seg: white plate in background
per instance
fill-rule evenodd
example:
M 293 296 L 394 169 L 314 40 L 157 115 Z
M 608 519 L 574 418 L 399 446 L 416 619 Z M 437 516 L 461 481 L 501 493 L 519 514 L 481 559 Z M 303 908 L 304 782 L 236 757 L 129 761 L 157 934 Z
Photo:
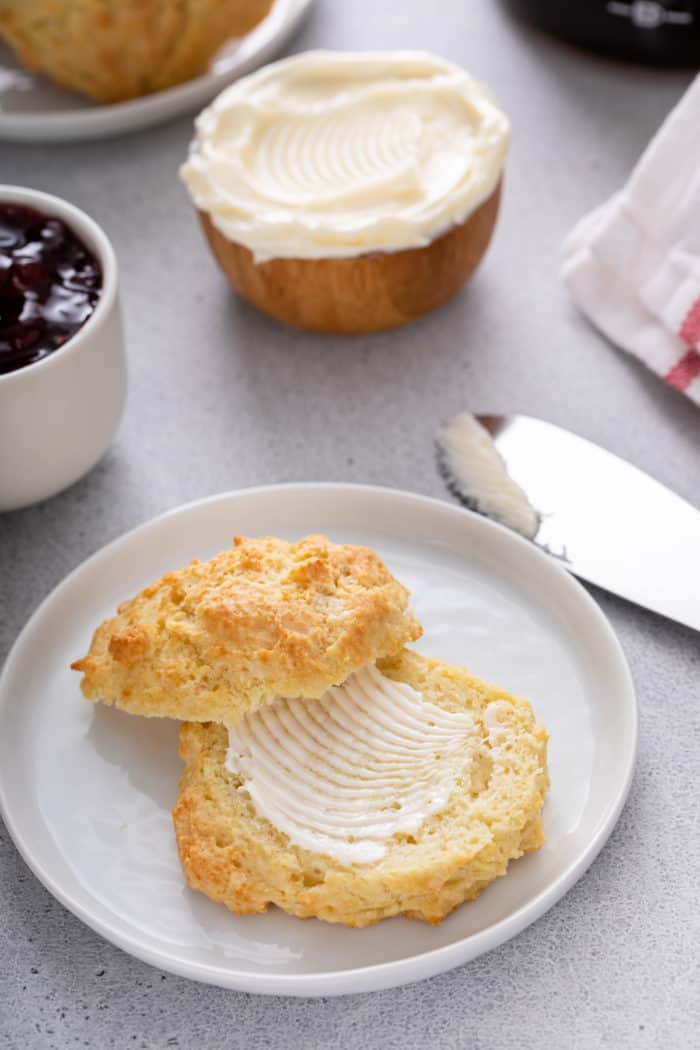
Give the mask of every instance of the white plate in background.
M 607 621 L 583 588 L 553 560 L 512 532 L 452 505 L 412 494 L 367 486 L 298 484 L 232 492 L 179 508 L 134 530 L 98 552 L 62 582 L 35 613 L 14 645 L 0 680 L 0 806 L 11 835 L 31 869 L 57 899 L 105 938 L 148 963 L 187 977 L 249 992 L 313 996 L 369 991 L 429 977 L 476 957 L 518 933 L 555 903 L 585 871 L 611 833 L 628 791 L 636 753 L 637 713 L 633 687 L 624 656 Z M 412 591 L 414 609 L 426 632 L 416 647 L 427 654 L 467 666 L 474 673 L 528 697 L 550 734 L 549 763 L 552 784 L 544 809 L 546 845 L 516 862 L 476 900 L 457 909 L 437 927 L 398 917 L 361 930 L 293 918 L 274 908 L 262 916 L 237 917 L 187 887 L 178 862 L 170 815 L 178 783 L 177 724 L 169 720 L 147 719 L 86 702 L 68 665 L 87 650 L 93 629 L 116 605 L 166 571 L 226 547 L 235 533 L 295 538 L 320 530 L 335 540 L 369 544 Z
M 233 80 L 259 67 L 279 53 L 298 27 L 313 0 L 275 0 L 269 15 L 246 36 L 231 40 L 221 48 L 212 61 L 208 73 L 171 88 L 129 101 L 107 105 L 99 104 L 80 94 L 60 87 L 48 78 L 31 72 L 21 64 L 9 47 L 0 42 L 0 140 L 40 142 L 97 139 L 147 127 L 202 107 Z

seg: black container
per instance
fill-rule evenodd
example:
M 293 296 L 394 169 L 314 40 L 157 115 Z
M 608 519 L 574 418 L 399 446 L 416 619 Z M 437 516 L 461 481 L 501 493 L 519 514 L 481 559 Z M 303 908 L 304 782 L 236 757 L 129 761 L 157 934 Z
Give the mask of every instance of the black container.
M 700 67 L 700 1 L 683 2 L 648 0 L 630 0 L 624 3 L 613 0 L 503 0 L 507 7 L 536 25 L 568 41 L 610 56 L 663 66 Z

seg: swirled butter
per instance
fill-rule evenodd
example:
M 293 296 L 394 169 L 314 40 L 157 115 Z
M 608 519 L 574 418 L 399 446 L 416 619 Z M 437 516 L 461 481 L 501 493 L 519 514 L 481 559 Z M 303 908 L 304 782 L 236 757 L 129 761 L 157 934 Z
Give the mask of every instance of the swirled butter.
M 508 140 L 509 123 L 486 89 L 460 67 L 423 52 L 350 52 L 312 51 L 270 65 L 228 87 L 197 119 L 195 139 L 181 174 L 196 205 L 228 239 L 250 248 L 257 263 L 275 257 L 324 258 L 420 247 L 462 222 L 491 195 L 500 179 Z
M 351 676 L 342 686 L 331 688 L 319 700 L 279 699 L 245 716 L 237 725 L 230 726 L 226 768 L 243 778 L 239 790 L 248 792 L 256 811 L 302 848 L 331 856 L 344 863 L 368 863 L 382 858 L 393 835 L 416 833 L 428 816 L 445 808 L 460 775 L 466 773 L 482 742 L 479 729 L 470 714 L 450 712 L 426 701 L 411 686 L 389 679 L 371 665 Z

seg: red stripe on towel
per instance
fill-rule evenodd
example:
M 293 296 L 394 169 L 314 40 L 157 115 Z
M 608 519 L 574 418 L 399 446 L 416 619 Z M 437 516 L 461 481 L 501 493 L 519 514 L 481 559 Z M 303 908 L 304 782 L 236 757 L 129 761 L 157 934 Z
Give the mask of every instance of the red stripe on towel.
M 696 377 L 700 376 L 700 353 L 692 348 L 671 369 L 664 378 L 666 382 L 678 390 L 685 391 L 690 385 Z
M 693 347 L 700 342 L 700 296 L 693 303 L 687 313 L 679 331 L 679 336 L 688 346 Z
M 678 332 L 679 338 L 690 348 L 684 356 L 680 358 L 664 377 L 666 382 L 678 390 L 685 391 L 700 374 L 700 354 L 695 348 L 700 342 L 700 296 L 692 304 L 685 317 Z

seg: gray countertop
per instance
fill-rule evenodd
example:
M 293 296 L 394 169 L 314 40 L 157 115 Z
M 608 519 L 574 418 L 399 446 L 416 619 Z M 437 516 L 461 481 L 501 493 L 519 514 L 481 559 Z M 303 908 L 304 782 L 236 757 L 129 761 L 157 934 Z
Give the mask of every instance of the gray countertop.
M 320 1 L 292 48 L 425 47 L 462 63 L 488 82 L 513 120 L 513 138 L 499 228 L 485 263 L 467 290 L 438 312 L 403 331 L 349 342 L 283 330 L 232 297 L 211 261 L 176 173 L 191 134 L 191 116 L 133 136 L 89 145 L 0 147 L 0 179 L 66 196 L 93 215 L 111 235 L 120 261 L 131 375 L 127 413 L 108 455 L 86 479 L 45 504 L 0 518 L 0 655 L 4 656 L 32 610 L 69 571 L 112 538 L 167 508 L 224 490 L 291 479 L 376 482 L 442 497 L 430 446 L 437 421 L 462 408 L 524 411 L 561 423 L 624 456 L 696 504 L 700 503 L 700 415 L 697 408 L 596 335 L 576 314 L 557 278 L 560 240 L 580 215 L 614 191 L 690 77 L 617 65 L 578 53 L 512 23 L 493 0 L 390 3 L 386 0 Z M 696 634 L 596 591 L 627 652 L 640 695 L 641 743 L 637 774 L 618 828 L 590 871 L 556 907 L 512 942 L 449 974 L 403 989 L 333 1000 L 272 999 L 228 992 L 160 973 L 103 941 L 59 905 L 27 870 L 0 825 L 0 1046 L 24 1049 L 58 1047 L 424 1048 L 695 1047 L 700 1024 L 697 793 L 700 776 L 700 649 Z

